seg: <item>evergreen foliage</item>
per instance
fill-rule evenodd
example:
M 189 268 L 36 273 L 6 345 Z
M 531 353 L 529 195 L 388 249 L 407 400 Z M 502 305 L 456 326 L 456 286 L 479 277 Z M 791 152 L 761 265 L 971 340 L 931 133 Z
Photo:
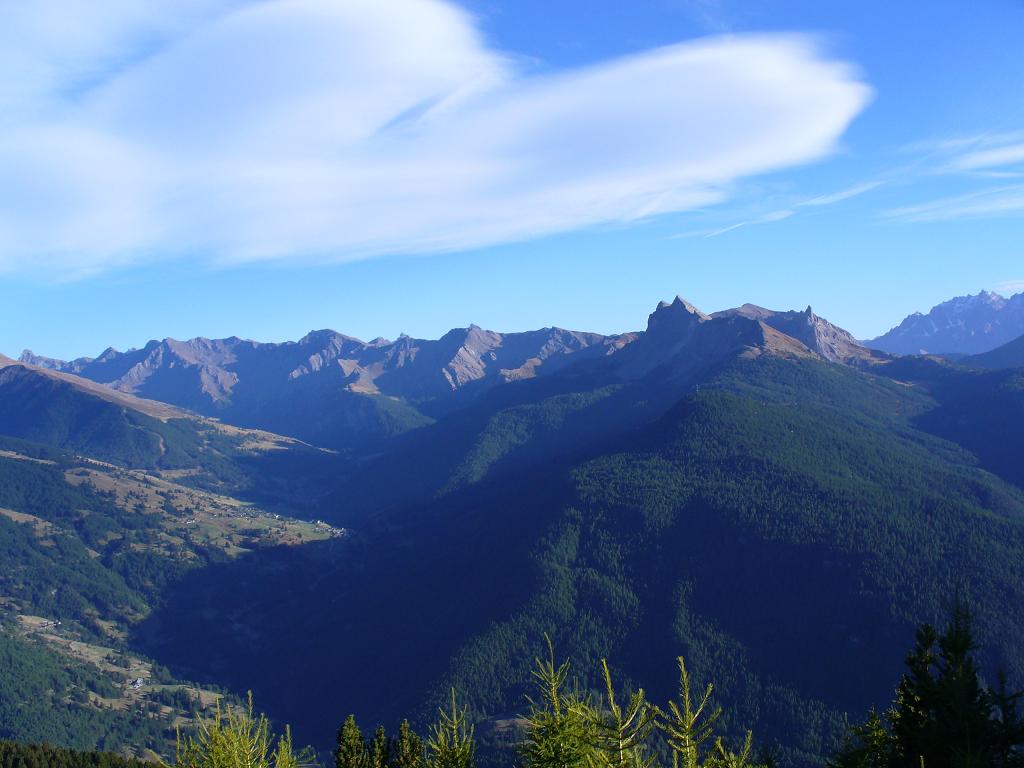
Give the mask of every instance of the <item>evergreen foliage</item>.
M 37 643 L 10 635 L 0 624 L 0 739 L 16 739 L 27 742 L 47 742 L 77 749 L 117 750 L 126 745 L 163 749 L 166 723 L 149 718 L 146 713 L 130 709 L 122 711 L 85 704 L 92 695 L 115 696 L 112 684 L 91 665 L 55 656 Z
M 976 650 L 970 612 L 963 603 L 958 603 L 953 610 L 946 629 L 940 633 L 927 623 L 918 629 L 914 648 L 906 658 L 907 670 L 901 678 L 892 707 L 883 718 L 872 710 L 864 724 L 851 729 L 846 748 L 830 763 L 835 768 L 918 768 L 922 765 L 936 768 L 1007 767 L 1024 765 L 1024 722 L 1016 712 L 1016 703 L 1022 693 L 1007 693 L 1003 675 L 996 691 L 986 687 L 973 655 Z
M 665 735 L 665 740 L 672 753 L 673 768 L 697 768 L 700 764 L 700 750 L 713 736 L 715 723 L 721 716 L 722 711 L 720 707 L 708 711 L 713 690 L 713 684 L 709 683 L 699 701 L 694 701 L 691 695 L 690 678 L 683 658 L 679 657 L 677 661 L 680 674 L 680 694 L 679 701 L 669 700 L 666 710 L 659 710 L 655 724 Z
M 423 768 L 425 746 L 421 737 L 413 731 L 408 720 L 403 720 L 399 728 L 397 736 L 391 743 L 390 756 L 390 768 Z
M 221 709 L 219 703 L 214 716 L 211 720 L 201 722 L 195 734 L 184 738 L 179 735 L 176 752 L 174 768 L 301 768 L 312 763 L 312 754 L 309 750 L 295 751 L 289 728 L 277 738 L 272 734 L 268 720 L 264 715 L 254 716 L 251 695 L 245 709 Z
M 458 706 L 456 691 L 451 689 L 451 710 L 439 709 L 440 720 L 432 726 L 430 735 L 426 741 L 428 768 L 474 768 L 475 758 L 474 727 L 468 723 L 468 708 Z
M 526 729 L 520 752 L 525 763 L 535 768 L 577 768 L 587 764 L 591 751 L 591 743 L 589 705 L 581 696 L 577 687 L 568 684 L 569 662 L 556 663 L 552 641 L 547 637 L 549 655 L 545 660 L 536 659 L 533 674 L 541 696 L 537 699 L 529 698 L 530 710 L 525 719 Z
M 390 768 L 392 761 L 392 745 L 383 726 L 378 726 L 374 734 L 370 747 L 370 762 L 371 768 Z
M 594 736 L 591 763 L 597 768 L 650 768 L 655 756 L 648 754 L 649 738 L 653 730 L 656 711 L 647 703 L 643 689 L 633 692 L 624 706 L 617 701 L 614 687 L 607 660 L 602 660 L 601 665 L 605 687 L 604 698 L 599 708 L 592 710 L 591 719 Z
M 334 754 L 336 768 L 369 768 L 370 760 L 367 745 L 361 730 L 357 724 L 354 715 L 349 715 L 338 731 L 336 741 L 337 745 Z
M 368 744 L 353 715 L 349 715 L 338 730 L 336 738 L 336 746 L 333 754 L 335 768 L 425 768 L 425 745 L 423 740 L 412 728 L 407 720 L 403 720 L 395 737 L 390 737 L 383 726 L 378 726 L 372 739 Z
M 78 751 L 54 746 L 47 744 L 0 741 L 0 768 L 153 768 L 151 763 L 124 757 L 110 752 Z

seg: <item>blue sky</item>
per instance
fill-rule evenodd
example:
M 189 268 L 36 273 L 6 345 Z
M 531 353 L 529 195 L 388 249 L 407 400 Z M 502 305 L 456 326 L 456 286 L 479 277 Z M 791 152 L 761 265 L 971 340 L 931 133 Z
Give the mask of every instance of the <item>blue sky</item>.
M 0 10 L 0 179 L 0 352 L 71 357 L 142 345 L 150 338 L 235 335 L 276 342 L 325 326 L 367 339 L 404 333 L 427 338 L 472 323 L 502 331 L 553 325 L 606 332 L 640 329 L 657 301 L 679 293 L 709 312 L 749 301 L 782 310 L 807 306 L 865 338 L 879 334 L 910 313 L 964 292 L 1024 290 L 1024 11 L 1021 2 L 844 3 L 707 0 L 464 0 L 146 0 L 43 0 Z

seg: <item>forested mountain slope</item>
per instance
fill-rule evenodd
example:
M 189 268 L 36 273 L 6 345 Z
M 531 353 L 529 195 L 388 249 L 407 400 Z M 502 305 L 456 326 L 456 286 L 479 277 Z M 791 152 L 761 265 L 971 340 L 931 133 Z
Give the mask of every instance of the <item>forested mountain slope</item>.
M 699 680 L 714 679 L 734 720 L 782 743 L 795 762 L 812 761 L 836 747 L 844 714 L 883 700 L 913 625 L 939 615 L 954 588 L 977 600 L 980 636 L 990 656 L 1020 681 L 1024 656 L 1024 498 L 1020 490 L 979 469 L 975 455 L 929 433 L 926 418 L 939 404 L 927 385 L 858 371 L 825 361 L 802 345 L 764 333 L 760 325 L 722 325 L 714 332 L 741 341 L 718 356 L 689 356 L 685 343 L 656 365 L 637 347 L 637 363 L 575 379 L 576 392 L 552 394 L 537 383 L 510 386 L 490 400 L 438 444 L 470 446 L 454 460 L 429 465 L 442 473 L 413 500 L 395 494 L 385 509 L 367 510 L 351 520 L 359 539 L 350 560 L 327 572 L 316 570 L 300 551 L 259 553 L 186 580 L 180 594 L 145 624 L 138 640 L 154 654 L 193 674 L 252 686 L 290 721 L 306 723 L 325 743 L 338 721 L 329 711 L 356 711 L 363 721 L 392 721 L 410 711 L 426 712 L 455 683 L 481 718 L 513 713 L 522 705 L 530 663 L 546 633 L 585 670 L 605 654 L 627 681 L 665 679 L 664 661 L 683 653 Z M 283 592 L 277 581 L 249 577 L 263 558 L 303 586 Z M 464 471 L 486 433 L 487 456 L 518 454 L 518 461 L 474 462 Z M 185 642 L 190 635 L 207 638 L 202 650 Z M 605 384 L 583 394 L 584 379 Z
M 322 493 L 323 478 L 336 472 L 339 458 L 334 454 L 273 433 L 235 428 L 168 405 L 125 394 L 79 377 L 5 359 L 0 359 L 0 433 L 121 466 L 179 473 L 186 483 L 257 496 L 264 501 L 273 496 L 291 506 L 309 506 L 309 497 Z
M 274 451 L 249 434 L 183 414 L 164 419 L 94 396 L 67 377 L 54 383 L 29 365 L 18 376 L 42 376 L 66 421 L 102 419 L 85 445 L 63 441 L 36 389 L 8 388 L 6 429 L 60 446 L 111 451 L 107 467 L 69 453 L 56 459 L 15 446 L 17 469 L 52 473 L 38 487 L 101 495 L 56 506 L 91 510 L 59 518 L 17 497 L 6 503 L 16 551 L 34 571 L 4 587 L 20 615 L 57 616 L 60 600 L 73 600 L 75 629 L 99 637 L 107 620 L 123 631 L 121 651 L 168 666 L 175 677 L 252 691 L 274 717 L 291 722 L 301 740 L 326 748 L 345 713 L 394 726 L 403 715 L 427 717 L 455 684 L 480 720 L 510 716 L 522 708 L 531 664 L 548 634 L 592 686 L 598 658 L 606 655 L 623 684 L 672 680 L 671 659 L 685 655 L 697 681 L 715 680 L 733 732 L 750 726 L 794 765 L 811 764 L 837 748 L 846 712 L 858 720 L 870 703 L 884 706 L 912 627 L 941 616 L 954 593 L 968 594 L 975 606 L 985 662 L 1004 666 L 1017 686 L 1024 678 L 1024 477 L 1020 473 L 1024 403 L 1019 371 L 978 371 L 933 358 L 872 356 L 812 313 L 773 313 L 752 306 L 710 317 L 680 299 L 658 306 L 642 335 L 544 375 L 503 381 L 414 429 L 341 456 L 265 435 Z M 243 519 L 209 541 L 190 532 L 190 520 L 263 498 L 263 524 Z M 135 430 L 165 440 L 176 428 L 191 468 L 150 450 L 117 457 L 123 436 Z M 291 535 L 273 517 L 290 496 L 306 514 L 346 528 L 344 535 Z M 82 588 L 49 595 L 48 567 Z M 49 526 L 60 527 L 60 560 L 45 546 Z M 45 418 L 18 420 L 17 402 Z M 150 490 L 168 504 L 146 512 Z M 175 552 L 188 553 L 185 568 L 171 568 Z M 62 470 L 26 459 L 57 460 Z
M 1024 335 L 988 352 L 968 357 L 961 361 L 965 365 L 981 368 L 990 369 L 1024 368 Z

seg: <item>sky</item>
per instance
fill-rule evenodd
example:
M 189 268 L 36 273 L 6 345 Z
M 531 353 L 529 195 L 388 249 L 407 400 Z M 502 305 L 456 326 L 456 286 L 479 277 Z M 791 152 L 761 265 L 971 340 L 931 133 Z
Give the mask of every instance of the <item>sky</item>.
M 403 333 L 427 339 L 472 323 L 504 332 L 554 325 L 608 333 L 642 329 L 657 302 L 679 294 L 708 312 L 750 302 L 776 309 L 813 309 L 864 339 L 948 298 L 984 290 L 1024 292 L 1024 6 L 1021 0 L 827 3 L 798 0 L 224 0 L 0 0 L 0 352 L 16 357 L 24 348 L 62 359 L 142 346 L 151 339 L 231 336 L 279 342 L 325 327 L 366 339 Z

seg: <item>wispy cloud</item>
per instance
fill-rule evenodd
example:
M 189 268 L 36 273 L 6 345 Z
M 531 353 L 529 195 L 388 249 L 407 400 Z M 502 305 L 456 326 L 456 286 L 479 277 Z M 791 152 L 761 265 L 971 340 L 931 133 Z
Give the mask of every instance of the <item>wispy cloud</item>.
M 1024 164 L 1024 142 L 1020 143 L 1010 144 L 988 149 L 978 149 L 966 152 L 953 159 L 950 165 L 955 170 L 969 171 L 986 170 Z
M 884 215 L 888 218 L 913 222 L 925 222 L 975 218 L 982 218 L 1024 213 L 1024 184 L 986 189 L 970 193 L 888 210 Z
M 799 206 L 823 206 L 830 205 L 858 196 L 882 186 L 886 182 L 880 181 L 870 181 L 857 184 L 836 192 L 816 197 L 796 204 Z
M 696 22 L 700 24 L 704 29 L 717 33 L 729 32 L 733 28 L 725 10 L 723 0 L 681 0 L 681 5 L 687 9 Z
M 904 147 L 905 151 L 919 156 L 915 167 L 921 172 L 937 174 L 967 174 L 994 177 L 1015 175 L 1024 169 L 1024 132 L 992 132 L 913 143 Z
M 993 287 L 995 292 L 1005 296 L 1011 296 L 1020 293 L 1024 293 L 1024 279 L 1018 279 L 1014 280 L 1007 280 L 997 284 Z
M 739 222 L 704 234 L 705 238 L 716 237 L 737 229 L 744 227 L 775 222 L 783 220 L 793 216 L 795 212 L 792 210 L 786 209 L 771 212 L 767 214 L 748 220 Z
M 98 6 L 78 0 L 43 0 L 13 6 L 0 31 L 0 178 L 0 270 L 96 272 L 115 264 L 196 254 L 224 263 L 258 260 L 362 258 L 375 255 L 469 248 L 703 206 L 725 199 L 739 179 L 826 157 L 871 93 L 850 66 L 826 57 L 811 38 L 790 35 L 734 36 L 698 40 L 551 76 L 526 77 L 509 58 L 488 46 L 468 14 L 441 0 L 149 0 L 111 0 Z

